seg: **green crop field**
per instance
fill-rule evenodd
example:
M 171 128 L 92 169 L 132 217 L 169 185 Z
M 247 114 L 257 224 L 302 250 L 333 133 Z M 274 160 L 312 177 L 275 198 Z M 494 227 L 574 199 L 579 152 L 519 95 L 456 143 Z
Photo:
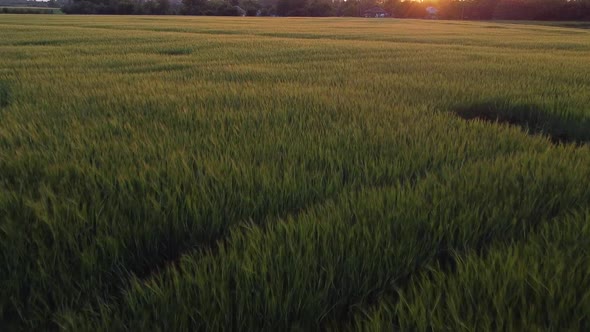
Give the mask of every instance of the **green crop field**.
M 556 26 L 483 22 L 342 19 L 68 16 L 0 15 L 0 330 L 142 331 L 293 330 L 427 331 L 590 330 L 590 30 Z

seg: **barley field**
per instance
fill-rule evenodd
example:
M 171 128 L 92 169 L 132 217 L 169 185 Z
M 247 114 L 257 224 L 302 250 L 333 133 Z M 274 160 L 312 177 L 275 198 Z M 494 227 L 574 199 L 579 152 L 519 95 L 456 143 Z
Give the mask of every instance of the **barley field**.
M 382 331 L 590 330 L 590 30 L 556 26 L 482 22 L 349 19 L 67 16 L 0 15 L 0 330 L 143 331 L 295 330 Z

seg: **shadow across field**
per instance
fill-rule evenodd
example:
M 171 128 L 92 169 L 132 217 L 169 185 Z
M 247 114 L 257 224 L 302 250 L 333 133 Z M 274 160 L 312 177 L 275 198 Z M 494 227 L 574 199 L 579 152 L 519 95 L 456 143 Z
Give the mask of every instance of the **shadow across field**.
M 74 44 L 78 42 L 79 42 L 79 40 L 57 39 L 42 39 L 40 40 L 31 40 L 21 41 L 13 43 L 14 46 L 60 46 Z
M 470 104 L 462 104 L 455 107 L 453 111 L 456 115 L 465 120 L 477 120 L 502 124 L 507 124 L 520 127 L 530 134 L 537 135 L 547 135 L 554 144 L 572 143 L 580 145 L 590 143 L 590 131 L 586 129 L 590 127 L 589 119 L 565 118 L 538 105 L 522 103 L 515 103 L 499 100 L 491 100 Z
M 9 107 L 11 94 L 10 93 L 10 88 L 9 84 L 5 81 L 0 80 L 0 108 L 4 108 L 8 106 Z
M 178 55 L 188 55 L 192 53 L 193 51 L 192 49 L 188 48 L 175 48 L 171 49 L 163 50 L 159 51 L 159 54 L 166 55 L 173 55 L 171 56 Z
M 546 25 L 551 26 L 562 27 L 566 28 L 579 29 L 590 29 L 590 22 L 557 22 L 559 23 L 548 24 Z
M 576 21 L 517 21 L 501 20 L 493 21 L 493 23 L 500 24 L 509 24 L 513 26 L 523 25 L 532 26 L 555 27 L 577 29 L 586 29 L 584 30 L 590 29 L 590 22 Z

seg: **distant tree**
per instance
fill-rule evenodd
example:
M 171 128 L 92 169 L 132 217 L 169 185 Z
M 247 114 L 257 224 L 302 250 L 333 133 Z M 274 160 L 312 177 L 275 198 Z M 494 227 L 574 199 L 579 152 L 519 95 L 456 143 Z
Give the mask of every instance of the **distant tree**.
M 157 0 L 157 14 L 162 15 L 171 13 L 170 12 L 171 6 L 169 0 Z
M 278 0 L 277 5 L 277 14 L 280 16 L 286 16 L 287 14 L 290 10 L 291 4 L 290 6 L 291 0 Z
M 402 1 L 397 8 L 396 15 L 403 18 L 424 18 L 426 15 L 426 8 L 433 5 L 433 6 L 438 7 L 436 3 L 417 1 Z
M 183 13 L 189 15 L 204 15 L 207 11 L 207 1 L 205 0 L 182 0 L 183 8 Z
M 245 10 L 247 16 L 256 16 L 261 8 L 261 4 L 258 1 L 254 0 L 244 0 L 240 1 L 239 6 Z
M 242 8 L 248 16 L 277 14 L 281 16 L 361 16 L 365 10 L 378 5 L 396 17 L 407 18 L 425 18 L 427 7 L 433 6 L 439 9 L 439 19 L 461 19 L 484 20 L 496 19 L 507 20 L 590 20 L 590 0 L 399 0 L 182 0 L 182 7 L 172 7 L 170 0 L 50 0 L 45 6 L 61 4 L 63 12 L 81 14 L 143 14 L 160 15 L 180 12 L 189 15 L 243 15 Z
M 379 5 L 379 0 L 359 0 L 360 7 L 361 13 L 358 14 L 361 15 L 362 15 L 365 10 L 369 9 L 378 5 Z
M 395 16 L 396 9 L 400 2 L 400 0 L 385 0 L 382 4 L 383 9 L 389 13 L 390 15 Z
M 99 14 L 98 10 L 100 6 L 92 2 L 84 0 L 79 1 L 74 1 L 71 3 L 62 7 L 62 11 L 67 14 Z
M 307 0 L 278 0 L 277 7 L 277 14 L 280 16 L 307 16 L 307 12 L 306 8 L 307 4 Z
M 501 0 L 496 7 L 494 11 L 493 18 L 503 20 L 530 20 L 534 18 L 535 14 L 530 2 L 528 3 L 524 0 Z
M 167 0 L 152 0 L 145 2 L 142 7 L 143 7 L 143 13 L 151 15 L 163 15 L 170 14 L 170 7 L 171 9 L 170 2 Z
M 116 11 L 115 13 L 119 15 L 123 15 L 140 14 L 141 12 L 137 3 L 127 0 L 122 0 L 124 1 L 119 1 L 116 6 Z
M 307 6 L 307 15 L 314 17 L 324 17 L 333 15 L 334 9 L 331 2 L 327 0 L 312 0 Z
M 349 1 L 344 1 L 340 2 L 339 7 L 337 10 L 338 14 L 338 16 L 342 16 L 349 17 L 360 16 L 359 11 L 359 4 L 357 1 L 353 0 L 347 0 Z
M 495 9 L 497 6 L 499 2 L 499 0 L 479 0 L 478 3 L 480 11 L 480 14 L 479 19 L 487 20 L 491 20 L 493 18 Z

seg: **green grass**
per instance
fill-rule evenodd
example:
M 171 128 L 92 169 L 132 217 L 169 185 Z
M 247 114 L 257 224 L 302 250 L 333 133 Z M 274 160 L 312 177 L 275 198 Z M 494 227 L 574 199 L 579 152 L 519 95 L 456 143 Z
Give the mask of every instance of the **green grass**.
M 590 80 L 590 30 L 521 24 L 348 19 L 44 16 L 2 15 L 0 19 L 0 321 L 0 330 L 319 330 L 457 330 L 590 329 L 589 241 L 590 177 Z

